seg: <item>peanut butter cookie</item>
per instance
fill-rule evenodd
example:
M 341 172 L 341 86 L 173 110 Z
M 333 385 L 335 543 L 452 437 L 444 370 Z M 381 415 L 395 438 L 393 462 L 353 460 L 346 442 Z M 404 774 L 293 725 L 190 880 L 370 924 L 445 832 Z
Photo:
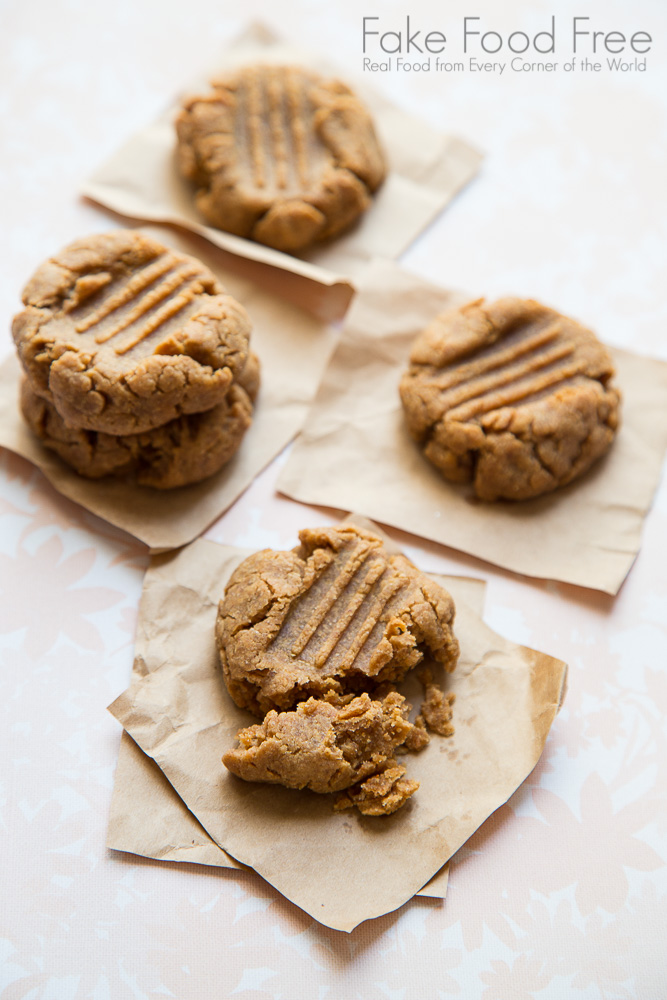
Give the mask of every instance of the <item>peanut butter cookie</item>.
M 113 435 L 126 435 L 152 430 L 184 414 L 201 412 L 223 403 L 234 378 L 242 372 L 247 360 L 250 323 L 244 308 L 225 291 L 211 272 L 200 261 L 170 249 L 134 230 L 120 230 L 75 241 L 38 269 L 23 291 L 24 310 L 13 319 L 13 334 L 21 361 L 33 391 L 47 399 L 69 425 Z
M 67 425 L 51 403 L 33 392 L 28 381 L 24 379 L 21 388 L 21 409 L 26 422 L 44 446 L 57 454 L 80 475 L 94 480 L 105 476 L 132 477 L 140 484 L 158 489 L 169 489 L 199 482 L 220 470 L 236 453 L 252 418 L 252 404 L 248 395 L 239 384 L 233 383 L 223 401 L 205 412 L 183 415 L 158 428 L 138 434 L 110 435 L 103 432 L 89 431 Z
M 453 634 L 454 604 L 448 592 L 425 576 L 405 557 L 388 553 L 379 537 L 350 525 L 336 528 L 308 529 L 299 532 L 301 544 L 291 552 L 261 551 L 246 559 L 232 575 L 218 609 L 216 636 L 225 682 L 234 702 L 261 717 L 271 709 L 284 710 L 311 696 L 322 697 L 328 692 L 357 692 L 374 688 L 386 681 L 399 682 L 423 657 L 426 650 L 450 671 L 456 666 L 459 646 Z
M 589 329 L 533 300 L 507 298 L 488 305 L 482 299 L 438 316 L 418 337 L 411 352 L 410 367 L 401 380 L 400 393 L 410 433 L 447 480 L 472 484 L 478 498 L 489 501 L 501 499 L 520 500 L 532 498 L 566 485 L 587 471 L 611 446 L 619 421 L 620 394 L 612 384 L 614 366 L 606 349 Z
M 353 698 L 323 700 L 311 698 L 297 705 L 296 710 L 278 713 L 270 710 L 262 723 L 239 731 L 237 738 L 240 746 L 226 752 L 222 759 L 228 769 L 243 780 L 276 783 L 299 789 L 306 788 L 319 793 L 340 791 L 396 764 L 394 753 L 406 740 L 414 728 L 407 718 L 410 706 L 400 694 L 394 691 L 381 700 L 372 700 L 366 693 Z
M 287 252 L 296 252 L 335 235 L 349 226 L 370 206 L 370 194 L 381 185 L 387 169 L 368 111 L 351 90 L 337 80 L 325 80 L 314 73 L 297 67 L 252 65 L 226 78 L 215 79 L 210 94 L 188 98 L 176 120 L 180 172 L 197 186 L 196 205 L 209 224 L 234 234 L 249 238 Z

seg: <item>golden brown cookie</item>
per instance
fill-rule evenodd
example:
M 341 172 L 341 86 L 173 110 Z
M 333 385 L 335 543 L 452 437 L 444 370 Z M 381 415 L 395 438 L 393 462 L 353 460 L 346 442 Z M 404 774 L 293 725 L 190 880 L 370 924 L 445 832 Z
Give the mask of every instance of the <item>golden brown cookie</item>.
M 448 592 L 425 576 L 404 556 L 389 554 L 378 537 L 352 526 L 302 530 L 299 535 L 301 543 L 294 551 L 280 552 L 265 550 L 248 557 L 233 573 L 219 606 L 216 628 L 216 638 L 227 688 L 235 703 L 261 717 L 271 709 L 284 710 L 311 696 L 322 697 L 328 692 L 345 693 L 371 689 L 386 681 L 398 681 L 423 658 L 425 650 L 451 671 L 458 658 L 458 644 L 453 634 L 454 604 Z
M 472 484 L 477 496 L 486 501 L 501 499 L 522 500 L 545 494 L 578 478 L 610 448 L 618 425 L 620 394 L 611 383 L 615 370 L 609 354 L 589 329 L 534 300 L 507 298 L 487 305 L 482 299 L 438 316 L 418 337 L 412 349 L 409 368 L 399 388 L 409 430 L 425 455 L 449 481 Z
M 33 392 L 28 381 L 24 379 L 21 388 L 21 409 L 26 422 L 45 447 L 55 452 L 78 473 L 88 478 L 98 479 L 105 476 L 132 477 L 141 485 L 162 489 L 169 489 L 198 482 L 214 474 L 234 456 L 251 422 L 252 405 L 248 395 L 239 384 L 232 384 L 224 400 L 208 411 L 181 416 L 158 428 L 138 434 L 121 436 L 85 430 L 67 425 L 51 403 Z
M 297 705 L 296 710 L 278 713 L 270 710 L 262 724 L 242 729 L 237 735 L 239 746 L 226 752 L 222 759 L 228 769 L 243 780 L 283 784 L 290 788 L 306 788 L 319 793 L 338 792 L 395 764 L 394 754 L 415 727 L 407 720 L 410 706 L 400 694 L 394 691 L 381 700 L 373 700 L 365 693 L 350 700 L 323 700 L 311 698 Z
M 297 67 L 254 65 L 239 70 L 236 74 L 212 81 L 212 92 L 186 100 L 176 122 L 180 173 L 196 184 L 196 205 L 209 224 L 247 238 L 293 253 L 342 232 L 370 206 L 370 194 L 381 185 L 387 170 L 368 110 L 345 85 Z
M 247 361 L 250 323 L 244 308 L 225 291 L 211 272 L 196 259 L 170 249 L 134 230 L 119 230 L 78 240 L 39 267 L 22 292 L 26 308 L 13 319 L 13 335 L 23 367 L 34 391 L 50 401 L 67 424 L 114 435 L 126 435 L 151 430 L 183 415 L 207 410 L 223 402 L 235 376 L 241 373 Z

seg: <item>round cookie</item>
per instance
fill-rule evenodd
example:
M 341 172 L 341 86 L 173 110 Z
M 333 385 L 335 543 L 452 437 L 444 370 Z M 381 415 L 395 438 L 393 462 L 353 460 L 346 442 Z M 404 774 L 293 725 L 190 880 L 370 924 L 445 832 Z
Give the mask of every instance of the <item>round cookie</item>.
M 385 682 L 398 682 L 423 658 L 425 649 L 448 670 L 455 669 L 459 646 L 453 634 L 454 606 L 449 593 L 420 572 L 405 556 L 389 554 L 378 537 L 350 525 L 337 528 L 309 529 L 299 532 L 301 544 L 295 550 L 284 552 L 265 550 L 248 557 L 232 574 L 217 614 L 216 637 L 225 683 L 234 702 L 262 718 L 270 709 L 284 710 L 309 697 L 371 690 Z
M 187 99 L 176 121 L 180 173 L 196 184 L 196 207 L 212 226 L 293 253 L 333 236 L 350 226 L 369 207 L 371 195 L 385 179 L 386 165 L 367 109 L 348 87 L 336 80 L 325 80 L 314 73 L 298 67 L 255 65 L 243 68 L 234 75 L 212 81 L 212 93 Z
M 247 363 L 250 323 L 244 308 L 224 290 L 212 273 L 199 261 L 132 230 L 121 230 L 78 240 L 39 267 L 23 291 L 24 310 L 14 318 L 12 329 L 19 356 L 33 390 L 51 402 L 67 424 L 114 435 L 126 435 L 154 429 L 181 415 L 207 410 L 223 401 L 234 378 Z
M 430 462 L 451 482 L 472 483 L 476 496 L 485 501 L 530 499 L 563 486 L 585 473 L 611 446 L 619 421 L 620 393 L 611 383 L 615 370 L 608 352 L 589 329 L 532 299 L 505 298 L 487 305 L 483 298 L 438 316 L 413 343 L 409 369 L 400 382 L 400 393 L 408 428 Z
M 169 489 L 199 482 L 220 470 L 235 454 L 251 421 L 252 405 L 248 395 L 239 384 L 233 383 L 223 401 L 205 412 L 181 416 L 158 428 L 138 434 L 121 436 L 85 430 L 67 425 L 50 402 L 32 391 L 29 381 L 24 378 L 21 388 L 21 409 L 26 422 L 44 446 L 55 452 L 78 473 L 88 478 L 96 479 L 110 475 L 118 477 L 133 477 L 139 484 L 159 489 Z

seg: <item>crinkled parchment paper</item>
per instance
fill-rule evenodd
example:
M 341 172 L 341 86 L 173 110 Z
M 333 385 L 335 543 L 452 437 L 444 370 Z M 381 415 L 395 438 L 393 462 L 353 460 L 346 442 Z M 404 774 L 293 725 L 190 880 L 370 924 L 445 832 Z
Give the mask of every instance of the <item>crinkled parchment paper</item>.
M 457 695 L 454 717 L 455 735 L 447 740 L 436 736 L 422 753 L 407 756 L 408 773 L 422 784 L 410 804 L 390 817 L 374 818 L 333 812 L 331 798 L 274 786 L 241 782 L 225 770 L 219 758 L 233 742 L 236 731 L 254 720 L 233 704 L 223 685 L 214 640 L 214 624 L 218 601 L 230 574 L 247 553 L 201 540 L 178 552 L 155 556 L 145 578 L 134 682 L 110 709 L 143 751 L 153 760 L 212 839 L 238 861 L 253 868 L 284 895 L 325 925 L 349 931 L 362 921 L 396 909 L 420 890 L 495 809 L 507 800 L 536 764 L 563 694 L 567 666 L 560 661 L 512 643 L 493 633 L 457 592 L 457 578 L 447 580 L 457 604 L 456 631 L 462 650 L 459 666 L 443 683 Z M 410 678 L 401 689 L 417 705 L 421 688 Z
M 107 837 L 107 847 L 159 860 L 198 863 L 219 867 L 238 868 L 242 867 L 211 838 L 170 784 L 156 763 L 144 753 L 127 733 L 123 731 L 115 775 Z M 480 580 L 457 578 L 455 582 L 457 593 L 480 617 L 483 612 L 485 584 Z M 445 898 L 448 878 L 447 864 L 417 894 L 440 898 Z M 136 648 L 137 663 L 144 662 L 147 641 L 145 617 L 140 609 Z
M 296 500 L 343 509 L 352 508 L 378 520 L 525 575 L 562 581 L 616 594 L 639 551 L 642 525 L 658 483 L 667 441 L 667 363 L 612 348 L 623 399 L 620 431 L 609 453 L 581 479 L 553 493 L 530 501 L 482 503 L 470 498 L 471 488 L 447 483 L 422 454 L 406 429 L 398 388 L 415 337 L 436 314 L 471 298 L 438 288 L 388 262 L 375 261 L 367 269 L 305 426 L 278 481 L 279 490 Z
M 195 232 L 232 253 L 281 268 L 301 277 L 305 283 L 317 282 L 326 288 L 330 312 L 343 315 L 352 293 L 349 280 L 363 262 L 374 256 L 398 257 L 468 181 L 477 173 L 482 155 L 459 138 L 441 134 L 411 114 L 402 111 L 381 96 L 353 80 L 348 81 L 370 107 L 387 154 L 389 174 L 368 212 L 348 234 L 308 252 L 302 259 L 207 226 L 195 208 L 193 187 L 178 174 L 174 155 L 175 137 L 173 123 L 179 100 L 155 122 L 134 136 L 84 184 L 83 193 L 106 207 L 131 218 L 178 225 Z M 199 79 L 191 82 L 182 93 L 206 92 L 208 78 L 239 65 L 252 62 L 294 63 L 311 66 L 321 73 L 339 75 L 316 53 L 307 53 L 282 40 L 263 25 L 253 25 L 224 51 L 217 62 Z
M 261 386 L 254 410 L 253 422 L 233 459 L 214 476 L 198 484 L 165 491 L 139 486 L 120 479 L 88 480 L 78 474 L 39 443 L 26 426 L 19 412 L 18 397 L 21 372 L 18 360 L 10 356 L 0 366 L 0 443 L 37 465 L 59 492 L 106 520 L 123 529 L 158 551 L 178 547 L 197 537 L 230 506 L 300 429 L 337 337 L 335 330 L 308 312 L 285 301 L 257 280 L 256 264 L 232 258 L 194 236 L 145 229 L 157 239 L 202 259 L 218 276 L 227 290 L 246 306 L 253 324 L 251 347 L 260 356 Z

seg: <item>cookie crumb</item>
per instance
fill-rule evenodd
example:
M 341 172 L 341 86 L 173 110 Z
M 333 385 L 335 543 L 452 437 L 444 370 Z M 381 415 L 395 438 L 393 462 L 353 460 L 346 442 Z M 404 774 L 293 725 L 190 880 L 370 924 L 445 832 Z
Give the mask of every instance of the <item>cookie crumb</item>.
M 407 768 L 391 760 L 384 771 L 348 789 L 337 798 L 333 808 L 337 812 L 356 807 L 363 815 L 374 816 L 388 815 L 400 809 L 419 788 L 419 782 L 411 779 L 403 778 Z
M 415 721 L 415 728 L 425 727 L 439 735 L 449 737 L 454 734 L 455 728 L 451 722 L 452 714 L 452 706 L 456 697 L 454 693 L 445 694 L 441 687 L 434 680 L 431 672 L 427 667 L 419 671 L 419 678 L 424 688 L 425 696 L 420 708 L 420 713 Z
M 408 751 L 416 752 L 421 750 L 430 743 L 430 737 L 427 731 L 425 721 L 422 714 L 417 716 L 411 731 L 408 735 L 403 745 Z

